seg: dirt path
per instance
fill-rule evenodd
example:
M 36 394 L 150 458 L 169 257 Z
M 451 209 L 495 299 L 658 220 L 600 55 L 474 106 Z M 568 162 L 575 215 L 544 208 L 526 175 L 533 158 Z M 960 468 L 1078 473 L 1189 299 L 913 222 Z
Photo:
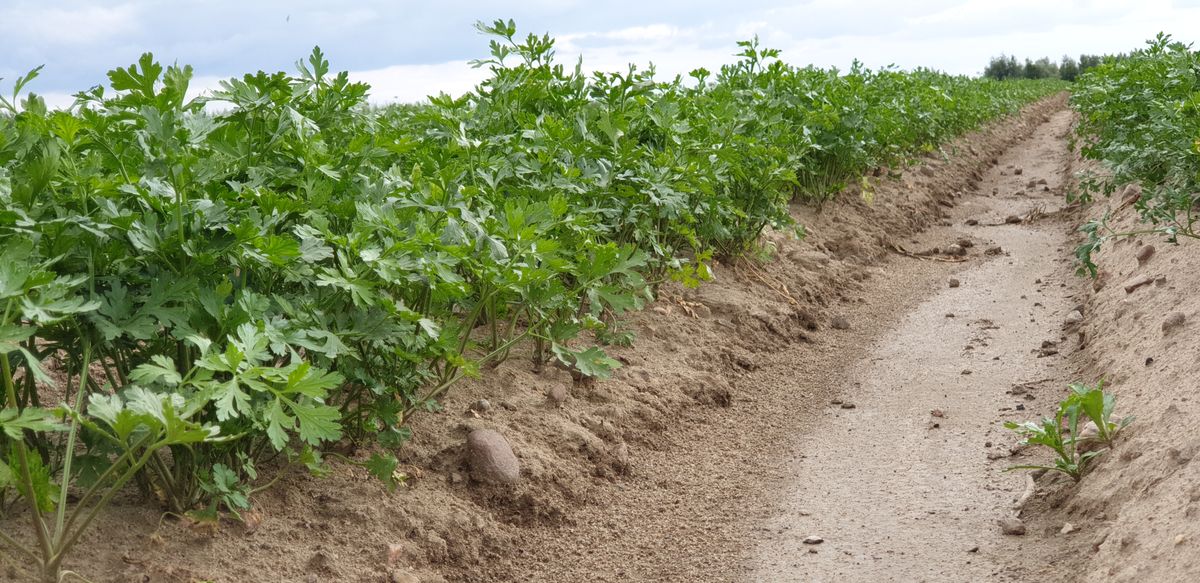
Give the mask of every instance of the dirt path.
M 873 272 L 860 301 L 844 311 L 849 328 L 833 331 L 818 343 L 799 343 L 754 362 L 729 407 L 663 428 L 660 449 L 641 453 L 634 476 L 616 484 L 618 504 L 584 506 L 569 528 L 529 531 L 520 546 L 528 551 L 511 565 L 531 581 L 878 581 L 1021 580 L 1018 540 L 1000 535 L 995 523 L 1023 487 L 1022 475 L 1003 472 L 1008 448 L 1015 440 L 1000 427 L 1003 420 L 1029 417 L 1049 396 L 1034 403 L 1005 392 L 1018 383 L 1061 384 L 1056 355 L 1039 358 L 1043 340 L 1058 342 L 1074 283 L 1066 266 L 1068 228 L 1050 219 L 1036 219 L 1038 209 L 1051 212 L 1060 204 L 1069 113 L 1061 111 L 1007 153 L 981 178 L 980 191 L 951 212 L 951 222 L 903 243 L 914 250 L 944 245 L 966 236 L 975 242 L 970 261 L 959 264 L 900 258 Z M 1007 216 L 1032 214 L 1036 220 L 998 226 Z M 1004 254 L 985 256 L 979 249 L 1002 246 Z M 810 534 L 825 539 L 819 546 L 802 543 Z M 961 287 L 947 288 L 950 275 L 962 281 Z M 981 225 L 964 226 L 969 217 Z
M 1002 535 L 996 525 L 1025 487 L 1022 474 L 1001 473 L 1012 437 L 1001 427 L 1002 420 L 1027 418 L 1025 398 L 1011 394 L 1013 385 L 1060 386 L 1068 380 L 1054 351 L 1061 340 L 1061 323 L 1071 307 L 1062 261 L 1066 235 L 1060 227 L 1025 223 L 967 228 L 963 234 L 1002 247 L 1004 257 L 975 265 L 953 277 L 962 284 L 939 291 L 906 315 L 900 325 L 869 349 L 856 365 L 845 399 L 857 407 L 851 410 L 832 409 L 794 445 L 800 459 L 791 466 L 792 481 L 780 512 L 767 523 L 775 536 L 762 543 L 751 581 L 877 581 L 1022 580 L 1010 567 L 1020 539 Z M 1002 196 L 976 199 L 959 212 L 985 223 L 1003 223 L 1008 216 L 1026 216 L 1037 208 L 1058 206 L 1060 198 L 1042 190 L 1042 179 L 1053 192 L 1061 179 L 1062 135 L 1070 119 L 1065 111 L 1043 126 L 1031 140 L 1009 152 L 983 179 L 983 192 L 998 191 Z M 820 546 L 803 543 L 810 534 L 825 538 Z

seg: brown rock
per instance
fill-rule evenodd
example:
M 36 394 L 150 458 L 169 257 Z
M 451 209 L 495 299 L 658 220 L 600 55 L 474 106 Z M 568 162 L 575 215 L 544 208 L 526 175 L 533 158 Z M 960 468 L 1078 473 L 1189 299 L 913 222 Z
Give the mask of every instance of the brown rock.
M 957 244 L 951 244 L 946 248 L 945 253 L 952 256 L 963 256 L 967 254 L 967 252 L 965 248 Z
M 1018 216 L 1014 215 L 1010 215 L 1005 218 L 1005 224 L 1018 224 L 1022 222 L 1022 218 Z
M 831 328 L 842 330 L 848 330 L 851 326 L 850 322 L 843 316 L 836 316 L 831 319 Z
M 957 278 L 949 278 L 948 282 L 948 286 L 951 288 L 956 288 L 960 287 L 961 283 Z
M 475 477 L 481 481 L 511 484 L 520 481 L 520 463 L 507 440 L 497 431 L 490 429 L 476 429 L 469 434 L 467 438 L 468 461 Z
M 1165 335 L 1184 325 L 1186 321 L 1186 316 L 1180 312 L 1173 312 L 1165 318 L 1162 324 L 1162 330 Z
M 959 238 L 956 242 L 956 244 L 963 248 L 970 248 L 974 246 L 974 242 L 972 240 L 965 238 Z
M 1122 286 L 1127 294 L 1132 293 L 1137 289 L 1143 286 L 1153 283 L 1154 279 L 1153 277 L 1146 275 L 1142 275 L 1128 281 Z
M 1014 175 L 1022 175 L 1023 173 L 1023 169 L 1021 168 L 1016 168 L 1014 171 Z
M 1004 535 L 1019 536 L 1026 534 L 1026 528 L 1024 524 L 1020 519 L 1011 517 L 1000 519 L 998 523 Z
M 1145 245 L 1139 248 L 1135 256 L 1140 267 L 1146 264 L 1154 254 L 1156 250 L 1153 245 Z

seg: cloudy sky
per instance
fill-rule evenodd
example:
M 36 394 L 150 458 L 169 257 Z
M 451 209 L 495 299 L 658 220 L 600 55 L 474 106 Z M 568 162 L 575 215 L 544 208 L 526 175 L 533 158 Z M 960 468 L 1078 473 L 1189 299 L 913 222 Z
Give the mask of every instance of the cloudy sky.
M 103 82 L 106 70 L 133 62 L 142 52 L 151 51 L 161 60 L 195 66 L 198 87 L 213 87 L 219 79 L 257 70 L 291 70 L 295 61 L 320 44 L 335 67 L 371 84 L 373 101 L 414 101 L 441 91 L 461 93 L 478 81 L 482 72 L 470 68 L 466 61 L 485 56 L 488 42 L 473 29 L 474 21 L 514 18 L 522 32 L 550 33 L 557 38 L 559 56 L 572 61 L 582 55 L 586 69 L 618 70 L 628 63 L 654 63 L 663 74 L 684 73 L 701 65 L 711 69 L 731 60 L 735 41 L 759 35 L 764 45 L 782 49 L 785 61 L 846 67 L 855 57 L 871 66 L 932 67 L 955 73 L 978 74 L 992 54 L 1006 53 L 1030 57 L 1126 51 L 1163 30 L 1191 43 L 1200 35 L 1200 0 L 815 0 L 786 2 L 773 0 L 530 0 L 509 2 L 477 0 L 205 0 L 0 0 L 0 90 L 7 92 L 14 77 L 42 63 L 46 70 L 31 88 L 56 104 L 69 103 L 69 94 Z

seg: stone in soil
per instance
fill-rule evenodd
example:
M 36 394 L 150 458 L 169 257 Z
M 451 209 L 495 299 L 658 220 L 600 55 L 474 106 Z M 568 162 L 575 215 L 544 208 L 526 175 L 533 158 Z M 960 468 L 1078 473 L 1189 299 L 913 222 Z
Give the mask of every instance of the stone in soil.
M 825 541 L 822 537 L 814 535 L 810 535 L 803 539 L 803 544 L 812 545 L 817 545 L 822 543 Z
M 850 323 L 845 317 L 841 316 L 834 316 L 831 321 L 831 327 L 835 329 L 842 330 L 846 330 L 851 327 Z
M 1186 321 L 1186 316 L 1180 312 L 1173 312 L 1166 317 L 1162 323 L 1162 330 L 1165 335 L 1184 325 Z
M 470 409 L 477 412 L 481 413 L 489 411 L 491 408 L 491 403 L 486 399 L 480 399 L 470 405 Z
M 1155 253 L 1155 247 L 1152 245 L 1143 245 L 1137 252 L 1135 256 L 1139 266 L 1145 265 Z
M 948 286 L 951 288 L 955 288 L 960 287 L 961 283 L 957 278 L 949 278 L 948 282 Z
M 548 399 L 555 405 L 562 405 L 568 399 L 568 392 L 566 386 L 558 383 L 550 388 L 547 394 Z
M 1139 288 L 1153 283 L 1154 279 L 1153 277 L 1146 275 L 1142 275 L 1127 281 L 1123 286 L 1124 290 L 1128 294 L 1132 293 Z
M 1013 536 L 1020 536 L 1026 534 L 1026 528 L 1024 524 L 1020 519 L 1010 517 L 1001 519 L 998 522 L 1003 534 Z
M 388 547 L 386 556 L 387 564 L 392 565 L 399 561 L 404 555 L 405 545 L 401 544 L 389 544 Z
M 520 480 L 520 463 L 507 440 L 498 432 L 492 429 L 476 429 L 469 434 L 467 440 L 468 460 L 475 478 L 481 481 L 494 483 L 513 484 Z

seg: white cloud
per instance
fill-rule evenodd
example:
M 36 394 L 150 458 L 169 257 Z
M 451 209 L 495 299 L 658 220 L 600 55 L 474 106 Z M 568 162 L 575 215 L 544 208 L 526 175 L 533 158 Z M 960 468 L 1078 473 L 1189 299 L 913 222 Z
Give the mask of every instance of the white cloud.
M 47 7 L 43 5 L 22 4 L 0 9 L 0 21 L 9 24 L 2 27 L 7 41 L 16 44 L 24 42 L 79 46 L 108 41 L 139 31 L 139 9 L 131 4 L 121 4 L 109 7 L 97 6 L 84 6 L 75 8 Z
M 582 56 L 585 70 L 625 70 L 630 62 L 642 67 L 653 63 L 664 78 L 702 67 L 712 70 L 735 59 L 736 41 L 759 35 L 763 46 L 782 49 L 785 61 L 846 68 L 856 57 L 869 66 L 933 67 L 954 73 L 977 74 L 998 53 L 1034 58 L 1129 51 L 1160 31 L 1173 32 L 1186 43 L 1196 40 L 1200 25 L 1200 2 L 1177 0 L 923 0 L 903 3 L 892 0 L 740 0 L 736 3 L 714 0 L 611 1 L 602 4 L 567 0 L 528 0 L 499 7 L 479 0 L 442 0 L 398 12 L 385 0 L 358 0 L 353 10 L 338 10 L 335 3 L 223 0 L 215 10 L 196 0 L 117 0 L 106 7 L 74 3 L 75 8 L 47 7 L 29 0 L 1 0 L 19 3 L 0 10 L 0 35 L 14 40 L 12 51 L 0 53 L 0 76 L 9 77 L 45 61 L 47 71 L 34 87 L 70 102 L 69 93 L 103 79 L 103 71 L 149 48 L 166 61 L 195 62 L 199 74 L 211 76 L 194 82 L 195 87 L 215 86 L 220 76 L 262 69 L 286 68 L 315 43 L 325 48 L 336 69 L 349 68 L 354 79 L 372 84 L 372 102 L 415 101 L 442 91 L 459 95 L 487 76 L 487 71 L 470 68 L 466 60 L 486 55 L 486 40 L 469 27 L 471 20 L 515 16 L 521 34 L 547 31 L 556 38 L 559 61 L 569 65 Z M 171 11 L 188 7 L 186 27 Z
M 455 96 L 459 96 L 469 91 L 488 76 L 486 69 L 473 69 L 465 60 L 444 63 L 425 65 L 401 65 L 366 71 L 352 71 L 349 76 L 353 81 L 366 82 L 371 86 L 370 101 L 375 104 L 398 102 L 415 102 L 423 100 L 428 96 L 444 92 Z

